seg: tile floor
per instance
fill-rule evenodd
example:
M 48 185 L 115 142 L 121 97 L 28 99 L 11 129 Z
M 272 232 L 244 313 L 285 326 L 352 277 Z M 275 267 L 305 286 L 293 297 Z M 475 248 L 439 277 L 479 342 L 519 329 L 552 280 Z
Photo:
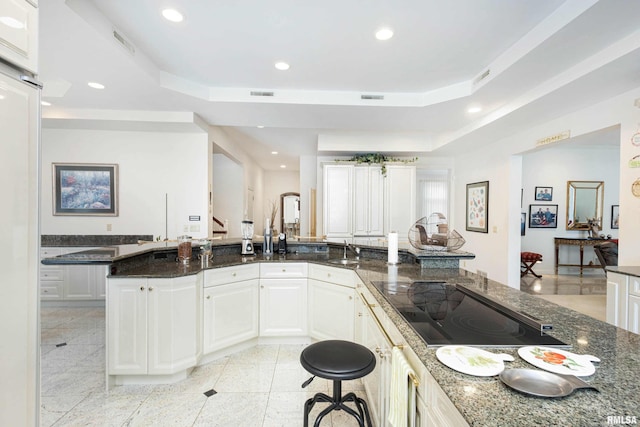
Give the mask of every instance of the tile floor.
M 521 278 L 520 290 L 573 310 L 577 311 L 606 322 L 606 277 L 603 270 L 585 270 L 582 277 L 576 268 L 576 271 L 569 274 L 554 275 L 550 274 L 542 274 L 541 279 L 531 275 L 527 275 Z
M 42 383 L 41 388 L 41 426 L 121 426 L 298 427 L 303 425 L 303 406 L 305 401 L 319 391 L 331 394 L 332 389 L 330 381 L 317 378 L 305 389 L 301 389 L 301 384 L 311 376 L 300 366 L 299 355 L 305 345 L 266 345 L 239 352 L 196 368 L 187 379 L 172 385 L 133 386 L 117 386 L 106 393 L 104 366 L 105 349 L 104 342 L 104 308 L 41 308 Z M 323 420 L 322 427 L 357 426 L 357 422 L 342 412 L 333 412 Z M 344 391 L 354 391 L 361 397 L 365 397 L 361 381 L 346 381 L 343 386 Z M 312 414 L 311 425 L 323 405 L 318 403 Z M 218 392 L 209 398 L 203 393 L 212 389 Z
M 300 385 L 311 376 L 299 365 L 299 355 L 304 345 L 276 345 L 260 346 L 225 357 L 195 369 L 187 379 L 172 385 L 136 386 L 118 386 L 106 393 L 104 368 L 105 348 L 105 327 L 104 308 L 41 308 L 42 383 L 41 388 L 41 426 L 145 426 L 298 427 L 302 425 L 302 410 L 304 401 L 320 390 L 330 395 L 331 390 L 329 381 L 316 378 L 307 389 L 301 390 Z M 604 319 L 606 290 L 606 277 L 599 271 L 586 274 L 581 278 L 577 275 L 544 275 L 539 279 L 529 275 L 521 278 L 521 290 L 594 317 Z M 333 412 L 321 426 L 345 427 L 358 425 L 353 419 L 340 412 Z M 355 390 L 359 396 L 365 397 L 360 381 L 345 383 L 345 390 Z M 218 392 L 209 398 L 203 394 L 212 388 Z M 311 417 L 322 409 L 319 403 Z

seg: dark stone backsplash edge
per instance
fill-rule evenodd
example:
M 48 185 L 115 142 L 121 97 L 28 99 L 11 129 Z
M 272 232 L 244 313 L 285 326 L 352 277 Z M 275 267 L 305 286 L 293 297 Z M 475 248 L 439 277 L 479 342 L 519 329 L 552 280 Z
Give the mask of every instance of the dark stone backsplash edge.
M 139 240 L 148 241 L 153 241 L 153 235 L 41 235 L 41 246 L 46 247 L 66 247 L 64 246 L 76 247 L 87 246 L 89 247 L 100 246 L 98 247 L 128 244 L 137 244 Z

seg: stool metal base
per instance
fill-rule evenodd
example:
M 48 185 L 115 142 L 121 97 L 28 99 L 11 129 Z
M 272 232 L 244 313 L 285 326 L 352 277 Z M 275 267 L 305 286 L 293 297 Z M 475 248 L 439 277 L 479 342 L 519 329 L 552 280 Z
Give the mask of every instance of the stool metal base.
M 319 427 L 323 418 L 333 410 L 343 410 L 352 416 L 357 420 L 360 427 L 365 427 L 364 421 L 366 418 L 367 426 L 371 427 L 372 423 L 366 402 L 362 398 L 358 397 L 351 391 L 342 397 L 341 380 L 333 380 L 333 398 L 323 393 L 317 393 L 314 397 L 309 399 L 305 402 L 304 413 L 304 427 L 308 427 L 308 417 L 314 405 L 318 402 L 326 402 L 331 404 L 328 407 L 321 411 L 314 423 L 314 427 Z M 344 403 L 354 402 L 358 411 L 358 413 Z

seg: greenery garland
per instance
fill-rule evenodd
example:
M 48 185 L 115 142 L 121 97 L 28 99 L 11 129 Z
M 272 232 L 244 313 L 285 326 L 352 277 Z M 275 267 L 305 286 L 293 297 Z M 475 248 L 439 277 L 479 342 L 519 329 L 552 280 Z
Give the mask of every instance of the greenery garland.
M 406 164 L 414 162 L 418 160 L 418 156 L 410 159 L 403 159 L 394 157 L 390 157 L 385 155 L 381 153 L 366 153 L 364 154 L 356 154 L 351 158 L 347 160 L 336 159 L 336 161 L 354 161 L 359 164 L 365 163 L 368 164 L 377 164 L 381 165 L 381 174 L 386 177 L 386 163 L 391 162 L 401 162 Z

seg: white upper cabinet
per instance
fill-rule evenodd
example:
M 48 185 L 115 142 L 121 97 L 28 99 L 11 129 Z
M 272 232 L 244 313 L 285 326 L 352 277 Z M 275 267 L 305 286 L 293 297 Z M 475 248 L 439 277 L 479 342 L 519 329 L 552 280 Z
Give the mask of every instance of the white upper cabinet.
M 37 2 L 33 1 L 19 0 L 0 0 L 0 56 L 8 61 L 35 73 L 37 72 L 38 17 Z
M 384 177 L 381 172 L 381 167 L 377 166 L 355 166 L 354 171 L 354 225 L 353 232 L 354 236 L 380 236 L 384 235 L 383 209 L 384 191 Z
M 353 215 L 353 193 L 352 189 L 353 175 L 353 165 L 326 164 L 323 168 L 323 232 L 328 238 L 343 237 L 352 237 L 353 231 L 352 221 Z
M 416 218 L 416 168 L 413 166 L 397 165 L 388 165 L 385 181 L 385 229 L 386 233 L 397 231 L 400 241 L 408 241 L 408 232 L 411 227 L 418 218 Z

